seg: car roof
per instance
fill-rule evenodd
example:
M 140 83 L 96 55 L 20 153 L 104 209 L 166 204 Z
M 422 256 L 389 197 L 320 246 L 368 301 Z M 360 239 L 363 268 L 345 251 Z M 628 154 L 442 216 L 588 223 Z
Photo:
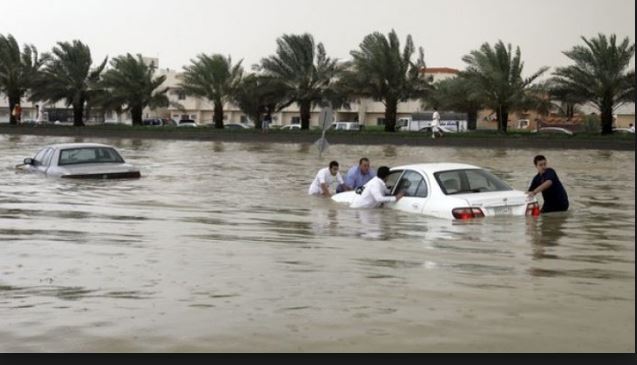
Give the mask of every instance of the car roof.
M 81 148 L 94 147 L 98 147 L 115 148 L 112 146 L 103 144 L 95 143 L 65 143 L 61 144 L 55 144 L 46 146 L 43 148 L 65 149 Z
M 481 169 L 480 167 L 472 165 L 467 164 L 455 163 L 425 163 L 421 164 L 416 164 L 406 165 L 394 167 L 390 170 L 399 170 L 410 169 L 420 171 L 426 173 L 433 174 L 442 171 L 456 170 L 469 169 Z

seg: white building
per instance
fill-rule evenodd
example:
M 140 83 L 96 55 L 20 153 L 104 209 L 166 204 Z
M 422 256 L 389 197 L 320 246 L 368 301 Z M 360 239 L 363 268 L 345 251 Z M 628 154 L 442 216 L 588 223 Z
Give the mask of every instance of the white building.
M 144 111 L 144 118 L 161 117 L 176 119 L 192 119 L 201 124 L 212 124 L 214 106 L 210 101 L 196 97 L 187 96 L 179 88 L 181 74 L 174 70 L 163 69 L 158 71 L 158 75 L 166 75 L 166 80 L 162 87 L 169 87 L 168 96 L 172 105 L 167 108 Z M 340 121 L 356 121 L 367 126 L 376 125 L 384 125 L 385 115 L 385 107 L 383 103 L 368 99 L 360 99 L 350 104 L 350 109 L 339 109 L 335 111 L 335 120 Z M 273 115 L 273 125 L 279 125 L 296 124 L 300 123 L 300 110 L 297 104 L 292 105 Z M 224 108 L 224 123 L 243 123 L 248 121 L 248 117 L 234 103 L 225 103 Z M 407 102 L 402 102 L 398 104 L 397 118 L 411 116 L 411 113 L 424 112 L 420 100 L 411 100 Z M 431 82 L 436 82 L 456 75 L 458 70 L 447 68 L 428 68 L 424 73 L 429 77 Z M 320 108 L 315 108 L 311 111 L 310 126 L 318 126 L 319 122 Z M 181 104 L 182 108 L 175 107 L 175 103 Z

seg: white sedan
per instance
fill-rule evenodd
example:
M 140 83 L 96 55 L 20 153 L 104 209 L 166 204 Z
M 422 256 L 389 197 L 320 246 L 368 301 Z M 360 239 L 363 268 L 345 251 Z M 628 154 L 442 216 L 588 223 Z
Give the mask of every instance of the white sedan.
M 403 166 L 392 168 L 390 174 L 387 178 L 386 184 L 391 191 L 392 196 L 402 191 L 406 194 L 398 202 L 386 204 L 387 207 L 403 211 L 448 219 L 466 219 L 481 218 L 491 216 L 539 216 L 540 208 L 537 199 L 528 197 L 525 192 L 512 189 L 500 179 L 491 173 L 479 167 L 465 164 L 449 163 L 430 163 Z M 334 195 L 332 199 L 337 202 L 351 204 L 357 192 L 349 191 Z
M 282 130 L 299 130 L 301 129 L 301 125 L 299 124 L 287 124 L 289 125 L 285 125 L 280 128 Z
M 126 178 L 137 178 L 141 176 L 139 169 L 125 161 L 114 147 L 107 145 L 91 143 L 74 143 L 72 144 L 58 144 L 46 146 L 39 150 L 34 157 L 24 159 L 23 164 L 16 167 L 25 171 L 39 173 L 49 176 L 67 178 L 109 179 Z

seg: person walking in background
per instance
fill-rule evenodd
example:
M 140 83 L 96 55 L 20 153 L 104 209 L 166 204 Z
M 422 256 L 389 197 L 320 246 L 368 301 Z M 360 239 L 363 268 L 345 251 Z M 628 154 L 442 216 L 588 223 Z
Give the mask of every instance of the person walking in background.
M 344 184 L 343 178 L 339 172 L 339 165 L 337 161 L 330 162 L 329 167 L 319 170 L 309 189 L 309 195 L 331 197 L 340 185 Z
M 268 130 L 272 121 L 270 114 L 267 114 L 264 118 L 262 122 L 262 131 L 266 134 Z
M 39 105 L 36 104 L 36 123 L 38 123 L 39 124 L 44 122 L 44 112 L 45 108 L 44 107 L 44 103 L 43 103 Z
M 15 119 L 16 123 L 20 123 L 21 121 L 22 109 L 19 103 L 16 103 L 12 112 L 12 115 Z
M 441 127 L 440 129 L 440 115 L 437 108 L 434 108 L 434 112 L 433 114 L 431 127 L 432 133 L 432 139 L 435 139 L 436 132 L 438 132 L 441 138 L 443 134 Z
M 528 190 L 528 196 L 533 197 L 542 192 L 544 203 L 541 212 L 543 213 L 567 211 L 569 207 L 569 200 L 566 192 L 554 169 L 547 167 L 547 160 L 543 155 L 539 155 L 534 158 L 534 164 L 538 172 L 538 174 L 534 177 Z
M 350 206 L 352 208 L 372 208 L 381 207 L 384 203 L 397 202 L 404 196 L 404 192 L 400 192 L 395 196 L 389 196 L 390 192 L 386 185 L 386 180 L 390 173 L 390 167 L 382 166 L 378 168 L 377 176 L 373 178 L 366 184 L 364 186 L 362 193 L 356 195 Z

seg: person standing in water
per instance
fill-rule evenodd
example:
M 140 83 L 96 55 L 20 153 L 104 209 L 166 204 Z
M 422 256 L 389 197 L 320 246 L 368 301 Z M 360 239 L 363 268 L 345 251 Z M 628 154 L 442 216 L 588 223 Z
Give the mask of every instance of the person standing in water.
M 544 203 L 541 212 L 543 213 L 567 211 L 569 207 L 569 203 L 568 196 L 554 169 L 548 167 L 546 157 L 542 155 L 539 155 L 534 158 L 534 164 L 538 172 L 538 174 L 534 177 L 528 190 L 528 196 L 533 197 L 542 192 Z

